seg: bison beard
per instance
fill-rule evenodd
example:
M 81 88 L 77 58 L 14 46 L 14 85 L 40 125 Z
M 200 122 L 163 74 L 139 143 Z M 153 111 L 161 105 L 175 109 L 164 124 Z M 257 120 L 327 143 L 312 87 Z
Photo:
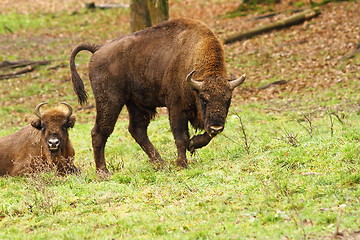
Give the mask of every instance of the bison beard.
M 113 130 L 119 114 L 125 104 L 129 113 L 129 132 L 146 153 L 154 164 L 162 166 L 163 161 L 160 155 L 149 139 L 147 133 L 147 127 L 156 113 L 156 107 L 168 107 L 171 128 L 178 151 L 177 166 L 187 167 L 186 149 L 192 152 L 196 149 L 207 145 L 215 135 L 223 131 L 233 89 L 243 83 L 246 75 L 234 80 L 228 80 L 226 71 L 223 47 L 219 40 L 207 26 L 200 22 L 189 19 L 180 18 L 167 21 L 155 26 L 114 40 L 103 45 L 84 43 L 77 45 L 71 53 L 70 66 L 74 90 L 81 104 L 87 103 L 87 96 L 83 82 L 75 68 L 75 58 L 78 52 L 87 50 L 93 53 L 89 65 L 89 76 L 95 99 L 97 112 L 95 125 L 92 131 L 92 142 L 97 170 L 108 173 L 106 166 L 104 152 L 106 141 Z M 188 131 L 188 121 L 197 129 L 205 129 L 204 133 L 190 138 Z

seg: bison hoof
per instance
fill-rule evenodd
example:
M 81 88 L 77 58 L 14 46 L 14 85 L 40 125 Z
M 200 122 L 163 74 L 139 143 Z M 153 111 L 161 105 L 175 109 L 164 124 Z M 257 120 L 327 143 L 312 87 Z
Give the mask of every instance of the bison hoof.
M 205 146 L 210 142 L 212 138 L 209 134 L 205 132 L 206 133 L 204 133 L 200 135 L 196 135 L 191 138 L 189 144 L 187 148 L 190 153 L 193 154 L 195 151 L 195 149 L 204 147 Z
M 177 159 L 177 163 L 176 161 L 178 167 L 184 168 L 188 168 L 188 164 L 187 159 Z
M 196 150 L 193 139 L 191 139 L 189 144 L 187 148 L 188 151 L 192 154 L 196 153 L 195 152 L 195 148 Z
M 96 171 L 99 177 L 102 178 L 107 178 L 111 176 L 112 175 L 106 167 L 105 168 L 97 169 Z

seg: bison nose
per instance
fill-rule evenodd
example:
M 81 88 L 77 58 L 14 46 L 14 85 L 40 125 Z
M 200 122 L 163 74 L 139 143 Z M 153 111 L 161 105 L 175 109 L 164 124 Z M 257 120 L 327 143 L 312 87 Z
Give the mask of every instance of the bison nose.
M 210 126 L 209 129 L 210 129 L 210 133 L 211 135 L 215 135 L 223 131 L 224 127 L 222 126 Z
M 48 141 L 48 146 L 50 150 L 57 150 L 60 144 L 60 140 L 56 138 L 50 138 Z

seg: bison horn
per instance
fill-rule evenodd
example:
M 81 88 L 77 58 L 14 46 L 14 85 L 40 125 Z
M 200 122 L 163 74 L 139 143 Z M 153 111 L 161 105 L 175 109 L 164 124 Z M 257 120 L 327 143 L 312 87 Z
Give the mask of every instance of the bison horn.
M 192 79 L 192 75 L 197 71 L 194 70 L 192 71 L 187 75 L 186 80 L 194 89 L 199 90 L 202 88 L 203 83 L 198 81 L 196 81 Z
M 41 103 L 40 103 L 36 106 L 35 111 L 36 116 L 37 116 L 41 119 L 40 109 L 42 106 L 47 104 L 47 102 L 43 102 Z
M 69 118 L 72 114 L 73 110 L 71 106 L 67 103 L 65 102 L 61 102 L 62 105 L 63 103 L 66 107 L 67 105 L 68 111 L 67 115 L 66 113 L 66 118 Z
M 246 78 L 246 76 L 244 73 L 240 78 L 229 81 L 231 89 L 234 89 L 235 88 L 244 82 Z

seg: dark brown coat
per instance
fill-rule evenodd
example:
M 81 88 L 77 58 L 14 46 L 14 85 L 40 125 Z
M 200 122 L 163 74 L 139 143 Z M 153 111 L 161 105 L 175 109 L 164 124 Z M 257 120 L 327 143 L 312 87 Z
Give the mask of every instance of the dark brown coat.
M 232 90 L 245 80 L 245 76 L 231 81 L 227 78 L 223 48 L 221 42 L 207 26 L 200 22 L 190 19 L 179 18 L 167 21 L 155 26 L 120 38 L 103 45 L 80 43 L 71 53 L 70 64 L 74 89 L 82 105 L 87 99 L 83 83 L 76 70 L 74 60 L 77 53 L 82 50 L 87 50 L 93 53 L 89 65 L 89 76 L 95 98 L 97 114 L 95 125 L 92 131 L 92 140 L 96 165 L 97 169 L 107 172 L 104 154 L 104 150 L 107 139 L 112 132 L 119 114 L 123 106 L 127 106 L 130 118 L 129 131 L 137 142 L 147 154 L 152 162 L 161 164 L 163 161 L 158 152 L 149 140 L 147 134 L 148 124 L 155 114 L 157 107 L 167 107 L 169 111 L 169 117 L 171 128 L 178 151 L 177 165 L 187 167 L 186 149 L 192 152 L 197 148 L 207 145 L 214 136 L 223 130 L 228 109 L 230 105 Z M 190 139 L 188 131 L 188 121 L 197 129 L 205 129 L 205 133 L 194 137 Z
M 31 123 L 18 131 L 4 137 L 0 138 L 0 176 L 5 175 L 21 175 L 43 170 L 52 167 L 56 167 L 60 174 L 77 172 L 79 170 L 73 165 L 73 161 L 75 153 L 70 141 L 68 134 L 68 128 L 73 128 L 75 121 L 75 117 L 71 115 L 72 111 L 70 106 L 64 103 L 70 110 L 66 113 L 59 109 L 49 109 L 40 114 L 40 107 L 46 103 L 41 103 L 36 108 L 36 113 L 39 117 L 34 119 Z

